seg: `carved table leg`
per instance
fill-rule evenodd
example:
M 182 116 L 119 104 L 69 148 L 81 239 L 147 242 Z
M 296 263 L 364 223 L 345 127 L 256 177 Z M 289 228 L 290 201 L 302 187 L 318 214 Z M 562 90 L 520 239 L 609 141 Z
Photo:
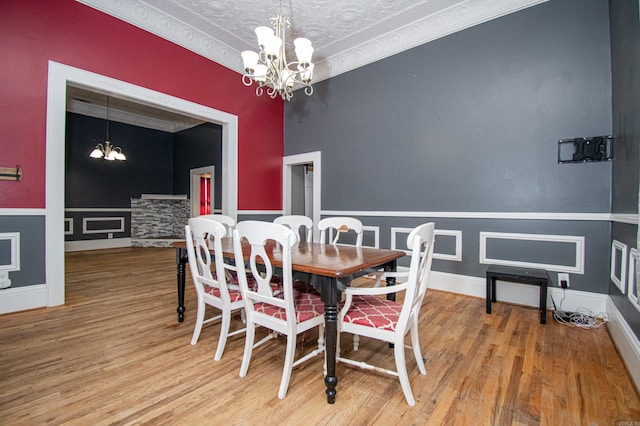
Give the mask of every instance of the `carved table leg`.
M 181 248 L 177 248 L 176 251 L 177 277 L 178 306 L 177 308 L 178 318 L 178 322 L 183 322 L 185 309 L 184 303 L 185 283 L 185 266 L 188 260 L 188 256 L 186 254 L 186 250 Z
M 338 297 L 337 284 L 336 278 L 330 280 L 330 284 L 323 287 L 322 295 L 325 305 L 325 346 L 327 369 L 325 380 L 327 400 L 329 404 L 335 403 L 336 392 L 336 388 L 338 381 L 335 370 L 336 362 L 337 335 L 338 331 L 337 326 L 337 315 L 338 311 L 337 304 Z

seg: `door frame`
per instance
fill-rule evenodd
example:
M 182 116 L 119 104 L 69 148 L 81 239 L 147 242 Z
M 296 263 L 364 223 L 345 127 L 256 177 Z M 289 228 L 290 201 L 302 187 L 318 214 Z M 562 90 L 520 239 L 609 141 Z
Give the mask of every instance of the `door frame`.
M 200 199 L 200 176 L 203 174 L 210 174 L 210 213 L 214 215 L 215 177 L 215 165 L 205 166 L 206 167 L 195 168 L 190 170 L 190 217 L 195 217 L 199 215 Z
M 46 152 L 45 251 L 45 266 L 47 294 L 47 307 L 65 304 L 64 235 L 65 181 L 65 150 L 66 90 L 68 84 L 107 94 L 218 124 L 222 126 L 222 213 L 237 218 L 238 166 L 238 116 L 140 86 L 49 60 L 47 95 Z
M 292 196 L 291 192 L 292 170 L 293 166 L 309 164 L 313 165 L 313 210 L 312 219 L 314 224 L 313 237 L 315 242 L 319 237 L 319 233 L 317 230 L 317 224 L 320 220 L 321 216 L 321 151 L 312 152 L 293 155 L 283 157 L 283 215 L 291 215 L 291 208 Z

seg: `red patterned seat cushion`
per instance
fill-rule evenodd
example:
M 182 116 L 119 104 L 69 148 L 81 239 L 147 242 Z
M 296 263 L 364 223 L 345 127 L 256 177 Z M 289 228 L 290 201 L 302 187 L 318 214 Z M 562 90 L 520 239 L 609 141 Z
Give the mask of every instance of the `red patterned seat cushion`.
M 242 296 L 240 290 L 238 289 L 229 288 L 230 301 L 232 302 L 232 303 L 237 301 L 242 300 Z M 217 298 L 221 297 L 220 293 L 220 289 L 215 287 L 205 286 L 205 293 L 209 294 Z
M 364 295 L 366 296 L 353 296 L 352 304 L 348 311 L 344 317 L 345 322 L 371 327 L 384 330 L 394 331 L 396 327 L 403 304 L 377 297 Z
M 296 312 L 296 318 L 297 324 L 324 314 L 324 305 L 319 296 L 319 295 L 308 292 L 300 291 L 294 289 L 294 308 Z M 264 303 L 254 303 L 254 309 L 258 312 L 278 318 L 276 319 L 286 320 L 286 314 L 285 309 Z M 275 297 L 284 298 L 284 293 L 280 293 Z

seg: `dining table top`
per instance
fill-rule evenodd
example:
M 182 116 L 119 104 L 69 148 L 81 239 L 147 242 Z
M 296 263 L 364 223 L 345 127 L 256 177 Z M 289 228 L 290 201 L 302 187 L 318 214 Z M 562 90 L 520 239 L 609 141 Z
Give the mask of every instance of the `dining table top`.
M 337 278 L 351 276 L 359 272 L 394 261 L 406 255 L 404 251 L 398 250 L 382 249 L 370 247 L 358 247 L 350 245 L 315 243 L 300 242 L 297 246 L 292 247 L 291 254 L 292 270 L 317 275 Z M 265 248 L 267 255 L 274 266 L 282 266 L 282 252 L 280 246 L 273 241 L 268 241 Z M 224 237 L 221 242 L 224 255 L 229 258 L 234 257 L 233 241 L 232 237 Z M 250 251 L 249 244 L 243 240 L 243 256 L 248 259 Z M 186 249 L 186 240 L 171 243 L 171 247 Z M 213 244 L 212 240 L 208 248 L 213 252 Z

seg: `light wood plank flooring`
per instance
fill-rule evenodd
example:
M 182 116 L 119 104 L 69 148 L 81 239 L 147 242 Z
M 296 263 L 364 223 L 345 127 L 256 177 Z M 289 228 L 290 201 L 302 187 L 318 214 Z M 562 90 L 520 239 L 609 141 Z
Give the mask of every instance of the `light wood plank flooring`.
M 396 378 L 338 364 L 338 393 L 335 405 L 325 404 L 321 356 L 294 369 L 286 399 L 276 398 L 285 351 L 282 338 L 255 350 L 247 378 L 238 377 L 244 339 L 242 335 L 229 338 L 222 361 L 212 361 L 218 334 L 218 324 L 205 325 L 197 346 L 189 345 L 195 318 L 195 292 L 188 275 L 186 298 L 186 321 L 178 324 L 176 312 L 175 254 L 173 249 L 128 248 L 66 254 L 66 306 L 0 315 L 0 424 L 13 425 L 67 424 L 90 425 L 160 424 L 357 425 L 441 425 L 613 425 L 617 422 L 640 422 L 640 401 L 605 327 L 595 330 L 584 330 L 561 325 L 551 320 L 544 327 L 535 309 L 496 302 L 493 316 L 484 313 L 484 300 L 429 290 L 422 310 L 420 335 L 428 374 L 422 377 L 408 355 L 409 370 L 417 406 L 408 407 Z M 385 344 L 362 338 L 359 358 L 393 368 L 393 353 Z M 317 331 L 299 337 L 299 353 L 316 345 Z M 352 356 L 351 337 L 342 339 L 342 351 Z

